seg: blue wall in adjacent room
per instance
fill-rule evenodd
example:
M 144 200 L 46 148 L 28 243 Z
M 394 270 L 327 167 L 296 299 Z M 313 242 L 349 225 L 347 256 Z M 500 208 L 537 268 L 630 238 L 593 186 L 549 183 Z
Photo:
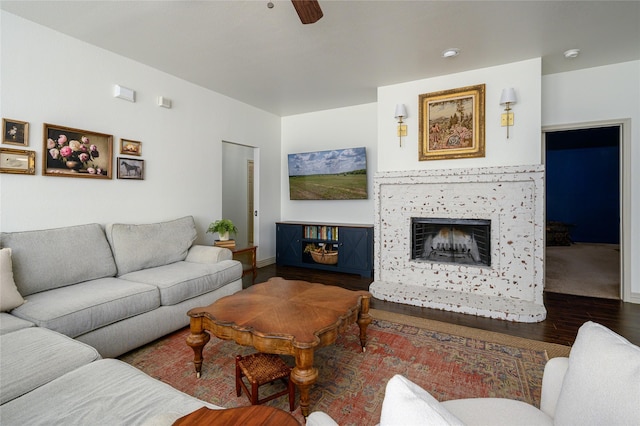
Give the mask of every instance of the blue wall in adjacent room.
M 574 242 L 605 243 L 620 244 L 620 197 L 619 130 L 617 126 L 593 129 L 556 132 L 548 133 L 546 137 L 546 163 L 547 221 L 557 221 L 571 224 L 571 237 Z

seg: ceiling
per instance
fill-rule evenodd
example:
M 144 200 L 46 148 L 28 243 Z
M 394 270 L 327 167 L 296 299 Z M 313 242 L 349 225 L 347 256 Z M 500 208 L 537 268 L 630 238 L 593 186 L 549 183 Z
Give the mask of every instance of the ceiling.
M 291 2 L 272 0 L 275 6 L 269 9 L 266 0 L 200 1 L 2 1 L 0 7 L 4 10 L 170 74 L 280 116 L 375 102 L 377 87 L 541 57 L 543 75 L 640 59 L 640 1 L 352 1 L 318 0 L 325 16 L 314 24 L 302 25 Z M 460 48 L 459 57 L 445 59 L 440 56 L 443 50 L 452 47 Z M 575 59 L 564 59 L 563 51 L 577 47 L 582 53 Z

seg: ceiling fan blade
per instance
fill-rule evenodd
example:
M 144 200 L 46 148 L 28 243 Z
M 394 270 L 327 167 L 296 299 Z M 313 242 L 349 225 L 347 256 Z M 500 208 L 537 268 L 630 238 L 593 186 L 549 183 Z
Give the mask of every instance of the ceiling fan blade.
M 317 0 L 292 0 L 292 2 L 300 19 L 303 24 L 309 24 L 317 22 L 321 18 L 323 17 L 323 13 L 319 5 Z

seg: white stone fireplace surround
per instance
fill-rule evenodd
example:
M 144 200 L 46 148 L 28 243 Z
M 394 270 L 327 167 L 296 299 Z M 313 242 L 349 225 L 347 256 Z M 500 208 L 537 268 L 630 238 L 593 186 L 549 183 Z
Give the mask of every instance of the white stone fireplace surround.
M 391 172 L 377 172 L 374 181 L 375 212 L 374 235 L 375 280 L 369 289 L 375 298 L 399 303 L 520 322 L 538 322 L 546 319 L 546 310 L 543 304 L 544 220 L 544 167 L 540 165 Z M 491 266 L 482 266 L 442 263 L 411 259 L 411 219 L 416 217 L 448 219 L 487 219 L 491 221 Z

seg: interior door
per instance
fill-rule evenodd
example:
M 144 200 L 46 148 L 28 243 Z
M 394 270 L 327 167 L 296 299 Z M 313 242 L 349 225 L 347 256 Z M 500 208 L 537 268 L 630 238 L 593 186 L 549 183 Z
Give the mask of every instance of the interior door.
M 255 210 L 254 203 L 254 160 L 247 160 L 247 239 L 249 245 L 254 245 L 254 214 Z

